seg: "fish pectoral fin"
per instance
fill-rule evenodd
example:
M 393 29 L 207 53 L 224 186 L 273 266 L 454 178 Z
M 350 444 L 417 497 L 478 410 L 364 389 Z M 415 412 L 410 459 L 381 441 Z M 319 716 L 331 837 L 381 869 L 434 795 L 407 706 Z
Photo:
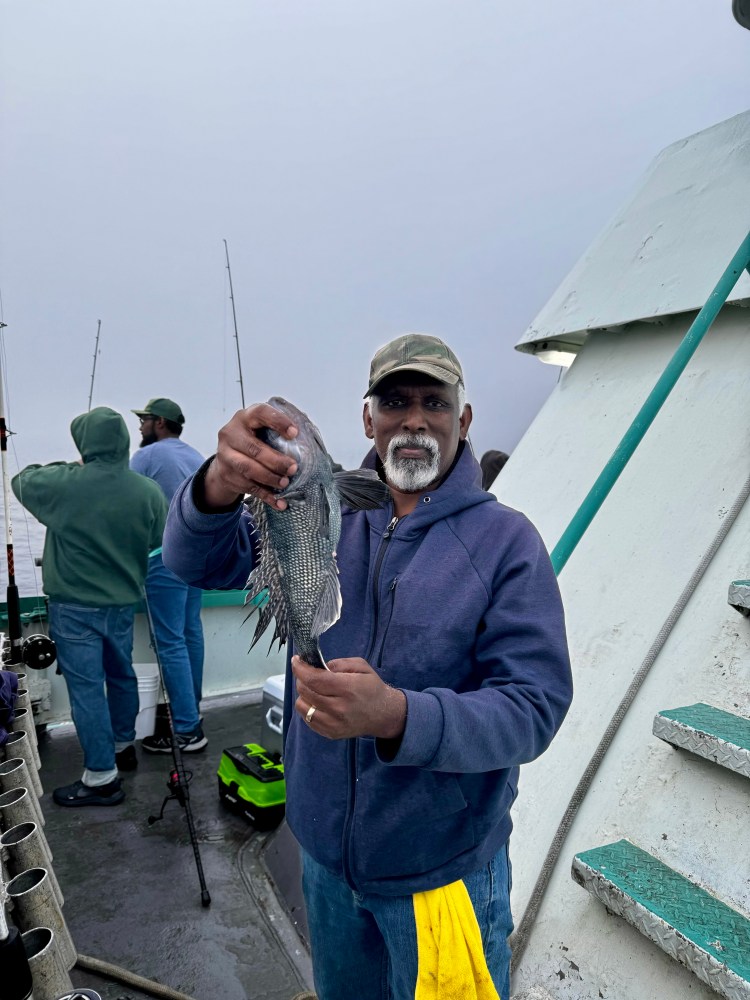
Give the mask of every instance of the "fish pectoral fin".
M 382 507 L 390 498 L 390 492 L 374 470 L 366 469 L 338 472 L 333 475 L 335 486 L 341 498 L 342 502 L 354 510 L 368 510 Z
M 334 563 L 332 563 L 329 571 L 326 575 L 319 603 L 311 624 L 311 636 L 317 638 L 337 621 L 341 615 L 342 599 L 339 582 L 338 572 Z

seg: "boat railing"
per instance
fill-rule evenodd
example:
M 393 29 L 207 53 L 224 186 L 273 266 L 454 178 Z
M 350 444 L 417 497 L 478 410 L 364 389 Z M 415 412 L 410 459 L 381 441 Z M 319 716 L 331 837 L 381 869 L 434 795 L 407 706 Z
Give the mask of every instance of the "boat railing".
M 746 268 L 750 274 L 750 232 L 736 252 L 645 401 L 610 458 L 566 528 L 550 556 L 555 572 L 559 575 L 648 430 L 701 342 Z

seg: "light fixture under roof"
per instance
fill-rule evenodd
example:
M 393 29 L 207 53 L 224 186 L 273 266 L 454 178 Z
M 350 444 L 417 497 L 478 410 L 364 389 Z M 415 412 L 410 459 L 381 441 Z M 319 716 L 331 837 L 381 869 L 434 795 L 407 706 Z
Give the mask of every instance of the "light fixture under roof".
M 566 368 L 571 365 L 579 349 L 580 345 L 558 340 L 542 341 L 535 344 L 533 354 L 543 363 Z

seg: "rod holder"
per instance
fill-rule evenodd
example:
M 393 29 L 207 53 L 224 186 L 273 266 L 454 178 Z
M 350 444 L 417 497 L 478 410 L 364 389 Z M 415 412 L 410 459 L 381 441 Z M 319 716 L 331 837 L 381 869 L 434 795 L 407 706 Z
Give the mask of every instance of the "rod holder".
M 0 836 L 0 848 L 7 849 L 7 858 L 6 867 L 11 876 L 19 875 L 31 868 L 45 868 L 58 904 L 61 908 L 65 901 L 51 863 L 52 858 L 48 843 L 41 829 L 34 822 L 27 822 L 13 827 Z
M 32 976 L 21 936 L 17 929 L 8 925 L 5 912 L 6 901 L 2 886 L 4 877 L 2 865 L 0 865 L 0 997 L 4 1000 L 31 1000 L 33 984 Z
M 28 689 L 19 685 L 17 691 L 15 705 L 15 710 L 27 709 L 31 709 L 31 702 Z
M 25 664 L 22 663 L 17 665 L 19 670 L 14 670 L 15 674 L 16 672 L 17 680 L 18 690 L 26 688 L 27 675 L 25 671 Z M 9 667 L 6 669 L 10 669 Z
M 38 823 L 38 810 L 32 799 L 33 792 L 25 787 L 19 787 L 7 792 L 0 793 L 0 828 L 8 830 L 17 825 L 28 822 Z M 42 818 L 42 827 L 44 824 L 44 818 Z
M 55 897 L 46 868 L 32 868 L 15 877 L 8 883 L 6 890 L 14 906 L 14 920 L 21 931 L 27 931 L 44 926 L 52 930 L 57 940 L 61 959 L 66 972 L 72 968 L 77 960 L 77 953 L 60 908 Z
M 21 935 L 33 978 L 33 1000 L 54 1000 L 62 994 L 74 995 L 71 979 L 62 962 L 54 931 L 47 927 L 34 927 Z
M 102 1000 L 101 995 L 97 992 L 88 988 L 76 988 L 74 987 L 72 991 L 54 999 L 57 1000 Z
M 36 767 L 40 769 L 41 765 L 41 761 L 38 750 L 36 732 L 31 709 L 25 709 L 23 708 L 15 713 L 15 717 L 12 726 L 12 731 L 17 731 L 22 730 L 26 732 L 29 739 L 29 743 Z
M 43 825 L 43 818 L 41 808 L 32 784 L 28 766 L 22 757 L 13 757 L 0 763 L 0 790 L 7 792 L 19 787 L 24 787 L 29 791 L 32 804 L 36 811 L 36 821 L 39 825 Z
M 7 742 L 3 748 L 5 760 L 17 757 L 24 759 L 27 765 L 32 786 L 38 798 L 45 794 L 29 744 L 28 736 L 24 730 L 18 730 L 9 734 Z

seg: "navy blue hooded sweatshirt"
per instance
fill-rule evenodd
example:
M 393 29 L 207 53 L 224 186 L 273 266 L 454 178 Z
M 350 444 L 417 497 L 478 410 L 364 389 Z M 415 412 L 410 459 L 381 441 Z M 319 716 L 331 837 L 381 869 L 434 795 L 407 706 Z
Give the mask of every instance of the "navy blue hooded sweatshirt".
M 480 488 L 481 471 L 466 446 L 439 488 L 421 495 L 416 509 L 393 526 L 393 506 L 363 513 L 343 509 L 342 534 L 337 554 L 343 602 L 341 619 L 320 638 L 324 658 L 363 657 L 390 684 L 403 690 L 408 702 L 406 729 L 394 755 L 392 744 L 371 738 L 329 740 L 311 730 L 294 711 L 294 679 L 287 664 L 285 720 L 285 764 L 288 823 L 302 846 L 313 858 L 360 891 L 400 896 L 446 885 L 480 868 L 504 845 L 511 831 L 510 808 L 517 792 L 518 766 L 539 756 L 550 743 L 571 704 L 572 684 L 560 595 L 547 552 L 536 530 L 522 514 L 504 506 Z M 252 566 L 251 521 L 246 512 L 203 514 L 195 507 L 189 480 L 173 498 L 164 539 L 164 563 L 191 585 L 218 588 L 244 587 Z M 363 464 L 375 467 L 374 450 Z

